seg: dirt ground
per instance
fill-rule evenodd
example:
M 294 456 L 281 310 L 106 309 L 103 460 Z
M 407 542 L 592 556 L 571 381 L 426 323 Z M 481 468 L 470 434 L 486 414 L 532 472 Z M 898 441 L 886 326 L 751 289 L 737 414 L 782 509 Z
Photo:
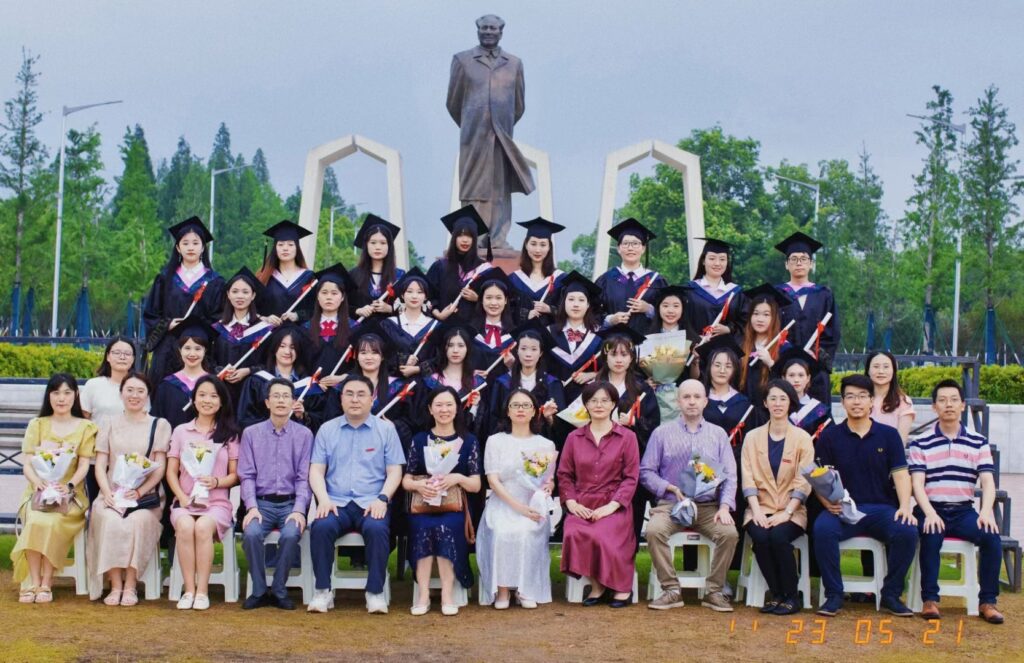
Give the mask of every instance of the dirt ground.
M 942 623 L 934 626 L 918 618 L 896 619 L 875 612 L 872 606 L 848 604 L 838 618 L 820 621 L 810 610 L 791 618 L 761 616 L 755 609 L 740 607 L 733 614 L 718 614 L 700 606 L 694 594 L 687 594 L 687 607 L 665 612 L 650 611 L 643 603 L 624 610 L 566 604 L 561 582 L 553 587 L 555 602 L 531 611 L 515 608 L 500 613 L 473 603 L 454 618 L 440 616 L 435 596 L 433 612 L 423 618 L 410 616 L 411 581 L 394 582 L 390 615 L 366 615 L 360 592 L 338 592 L 337 610 L 325 615 L 268 608 L 244 612 L 238 604 L 224 604 L 214 588 L 212 608 L 206 612 L 180 612 L 165 598 L 130 608 L 110 608 L 75 595 L 67 580 L 59 581 L 54 604 L 21 606 L 9 571 L 0 572 L 0 660 L 5 661 L 349 661 L 687 661 L 779 661 L 789 657 L 802 661 L 899 661 L 1024 660 L 1024 639 L 1020 627 L 1024 596 L 1004 593 L 999 602 L 1009 623 L 996 627 L 966 616 L 956 599 L 949 600 Z

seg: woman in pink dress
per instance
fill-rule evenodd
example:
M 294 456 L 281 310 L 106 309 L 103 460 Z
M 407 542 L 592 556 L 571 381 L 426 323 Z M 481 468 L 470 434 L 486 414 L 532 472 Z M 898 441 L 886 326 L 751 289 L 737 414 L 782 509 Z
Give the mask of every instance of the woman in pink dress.
M 218 378 L 208 375 L 198 379 L 192 395 L 197 418 L 174 429 L 167 457 L 167 481 L 175 500 L 169 517 L 175 531 L 177 554 L 186 589 L 177 605 L 178 609 L 204 610 L 209 608 L 208 587 L 214 555 L 214 536 L 221 541 L 233 523 L 233 508 L 229 498 L 229 489 L 238 483 L 236 469 L 239 450 L 238 433 L 227 388 Z M 196 451 L 216 454 L 211 473 L 192 477 L 181 458 L 186 455 L 197 456 Z M 208 489 L 208 496 L 192 498 L 192 492 L 197 483 Z M 232 540 L 225 545 L 234 545 Z
M 581 397 L 591 419 L 590 423 L 574 431 L 568 436 L 562 452 L 557 473 L 560 496 L 568 512 L 563 527 L 562 571 L 574 577 L 587 577 L 592 589 L 582 605 L 593 606 L 600 602 L 606 590 L 613 592 L 610 607 L 621 608 L 631 605 L 634 569 L 635 537 L 632 521 L 632 499 L 637 488 L 639 472 L 639 446 L 635 433 L 611 419 L 619 399 L 618 391 L 607 381 L 596 381 L 584 387 Z

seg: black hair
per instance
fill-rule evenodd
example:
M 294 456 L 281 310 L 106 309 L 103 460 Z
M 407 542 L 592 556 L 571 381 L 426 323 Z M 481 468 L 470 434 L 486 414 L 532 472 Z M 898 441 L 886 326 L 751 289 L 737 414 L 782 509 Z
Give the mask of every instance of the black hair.
M 125 376 L 119 387 L 119 393 L 122 393 L 128 380 L 133 379 L 140 381 L 145 385 L 148 394 L 152 395 L 153 391 L 152 384 L 146 374 L 138 371 L 130 370 Z
M 764 390 L 766 404 L 767 400 L 767 395 L 772 388 L 779 389 L 785 393 L 789 401 L 788 409 L 789 415 L 795 412 L 800 408 L 799 398 L 794 387 L 787 381 L 783 379 L 776 378 L 769 381 Z
M 278 270 L 280 266 L 280 261 L 277 254 L 277 245 L 283 241 L 293 241 L 295 245 L 296 251 L 294 261 L 297 266 L 303 269 L 308 269 L 307 264 L 302 251 L 300 242 L 297 238 L 296 240 L 272 240 L 272 250 L 266 253 L 266 243 L 265 246 L 265 253 L 264 264 L 257 274 L 257 278 L 263 285 L 267 285 L 274 272 Z
M 500 316 L 500 320 L 503 330 L 507 332 L 513 327 L 512 314 L 513 303 L 511 291 L 505 284 L 499 281 L 487 281 L 480 290 L 480 295 L 478 301 L 475 306 L 475 312 L 472 326 L 479 330 L 483 330 L 487 319 L 487 315 L 483 308 L 484 294 L 487 290 L 493 287 L 497 287 L 504 295 L 507 300 Z
M 213 371 L 213 344 L 211 340 L 205 337 L 182 334 L 178 339 L 176 345 L 178 352 L 171 354 L 171 363 L 172 373 L 184 368 L 184 361 L 181 355 L 181 351 L 187 342 L 192 341 L 202 346 L 205 351 L 201 364 L 202 368 L 207 372 Z
M 685 317 L 685 303 L 681 295 L 673 293 L 663 296 L 655 306 L 655 314 L 651 324 L 649 334 L 660 333 L 663 331 L 664 322 L 661 316 L 660 308 L 662 303 L 669 298 L 674 298 L 680 301 L 681 305 L 681 312 L 679 320 L 677 323 L 679 331 L 686 330 Z
M 284 386 L 288 388 L 290 394 L 294 394 L 294 387 L 292 382 L 284 378 L 276 377 L 267 382 L 262 393 L 264 400 L 268 399 L 273 386 Z
M 360 374 L 350 373 L 346 379 L 342 381 L 338 387 L 339 392 L 342 392 L 346 386 L 352 383 L 360 383 L 366 385 L 373 394 L 373 385 L 370 379 Z
M 461 380 L 463 389 L 472 389 L 474 384 L 473 354 L 474 350 L 474 341 L 468 334 L 464 327 L 455 327 L 446 331 L 442 338 L 438 353 L 436 374 L 442 375 L 449 364 L 447 353 L 449 343 L 453 337 L 458 336 L 463 340 L 467 348 L 467 352 L 462 364 L 462 373 Z
M 54 412 L 53 408 L 50 402 L 50 397 L 51 393 L 66 385 L 74 392 L 74 400 L 71 410 L 71 415 L 78 418 L 85 418 L 81 405 L 78 385 L 75 377 L 68 373 L 59 372 L 52 375 L 46 385 L 42 404 L 39 414 L 40 417 L 46 417 L 53 416 Z
M 111 377 L 112 372 L 108 357 L 114 345 L 118 343 L 123 343 L 127 344 L 131 347 L 133 354 L 133 367 L 135 357 L 139 354 L 134 341 L 122 335 L 118 335 L 110 339 L 105 347 L 103 355 L 103 359 L 96 373 L 97 376 L 106 377 Z M 133 369 L 129 368 L 129 374 Z
M 545 239 L 548 243 L 548 253 L 542 261 L 541 269 L 544 276 L 549 277 L 555 272 L 554 249 L 554 242 L 552 237 L 536 237 L 536 239 Z M 531 275 L 533 268 L 533 262 L 527 250 L 527 245 L 530 240 L 535 238 L 528 236 L 524 240 L 520 254 L 519 267 L 527 276 Z
M 349 323 L 349 297 L 344 287 L 336 284 L 341 292 L 342 298 L 337 314 L 336 334 L 331 342 L 331 346 L 340 351 L 344 352 L 348 345 L 351 331 Z M 326 283 L 335 283 L 332 281 L 322 281 L 316 286 L 313 311 L 309 324 L 308 334 L 312 348 L 318 353 L 324 343 L 320 335 L 320 330 L 323 312 L 318 297 L 320 291 Z
M 595 380 L 583 386 L 581 393 L 581 399 L 584 406 L 600 391 L 604 391 L 613 402 L 613 406 L 617 405 L 619 398 L 619 394 L 616 388 L 608 380 Z
M 615 334 L 609 337 L 601 346 L 600 353 L 606 356 L 618 348 L 625 348 L 630 355 L 632 361 L 626 371 L 625 390 L 620 396 L 630 405 L 636 402 L 642 392 L 642 384 L 636 374 L 638 364 L 637 357 L 637 348 L 627 336 Z M 596 381 L 608 381 L 610 377 L 610 363 L 605 359 L 604 364 L 597 372 Z
M 256 289 L 247 279 L 245 274 L 237 274 L 227 281 L 223 290 L 224 301 L 224 305 L 220 319 L 220 323 L 226 325 L 230 323 L 234 320 L 234 308 L 228 298 L 228 294 L 233 284 L 238 281 L 242 281 L 252 289 L 254 297 L 249 306 L 248 312 L 250 325 L 252 324 L 259 315 L 257 307 L 259 298 Z
M 508 412 L 511 401 L 514 396 L 521 394 L 529 398 L 534 410 L 534 415 L 530 422 L 530 430 L 532 434 L 539 434 L 541 430 L 541 415 L 538 400 L 532 392 L 521 387 L 510 390 L 510 391 L 503 404 L 499 419 L 499 432 L 511 433 L 512 429 L 512 424 Z
M 708 244 L 706 243 L 699 257 L 698 264 L 693 280 L 698 280 L 706 275 L 706 269 L 704 264 L 706 256 L 709 251 Z M 721 277 L 723 283 L 731 283 L 733 279 L 732 271 L 733 263 L 732 254 L 726 251 L 727 259 L 727 266 Z M 717 253 L 722 253 L 719 251 L 711 251 Z
M 431 428 L 437 424 L 430 412 L 430 408 L 435 399 L 439 396 L 446 393 L 451 395 L 454 398 L 456 406 L 456 412 L 453 420 L 453 424 L 456 434 L 463 437 L 468 432 L 465 419 L 464 410 L 462 403 L 457 391 L 452 386 L 441 385 L 434 388 L 427 396 L 424 411 L 425 416 Z
M 946 388 L 951 388 L 956 389 L 961 400 L 964 400 L 964 391 L 961 385 L 957 380 L 951 379 L 944 379 L 935 385 L 931 393 L 931 397 L 932 403 L 936 403 L 939 390 Z
M 524 339 L 529 339 L 537 341 L 541 347 L 541 353 L 535 370 L 536 384 L 539 386 L 544 384 L 547 375 L 544 348 L 544 343 L 539 332 L 534 329 L 528 329 L 519 334 L 518 341 L 520 342 Z M 522 365 L 518 355 L 519 344 L 517 344 L 513 365 L 510 371 L 510 388 L 517 388 L 521 385 L 522 369 Z
M 305 375 L 306 367 L 303 333 L 299 327 L 292 325 L 286 325 L 275 330 L 268 341 L 268 348 L 266 357 L 265 368 L 272 372 L 276 369 L 276 354 L 285 337 L 291 337 L 295 359 L 293 365 L 293 374 Z
M 733 367 L 733 372 L 730 378 L 729 383 L 733 388 L 737 388 L 740 371 L 739 368 L 739 359 L 735 352 L 729 347 L 718 347 L 709 354 L 707 360 L 705 373 L 701 380 L 705 387 L 707 393 L 710 394 L 712 389 L 711 376 L 711 367 L 715 359 L 720 355 L 724 354 L 731 363 Z
M 220 401 L 220 406 L 215 416 L 215 423 L 211 440 L 216 444 L 224 444 L 238 437 L 241 432 L 235 418 L 232 399 L 224 382 L 212 375 L 207 374 L 201 377 L 196 383 L 191 395 L 191 399 L 193 411 L 198 412 L 196 405 L 196 399 L 199 387 L 207 383 L 213 384 Z
M 388 248 L 387 253 L 383 259 L 382 270 L 380 274 L 380 281 L 381 285 L 393 284 L 396 279 L 396 273 L 394 239 L 390 230 L 382 225 L 376 224 L 370 226 L 364 234 L 367 243 L 372 236 L 380 234 L 385 237 Z M 355 285 L 355 291 L 364 296 L 369 293 L 372 274 L 372 260 L 364 244 L 357 265 L 350 273 Z
M 895 357 L 891 352 L 884 350 L 875 350 L 868 354 L 864 366 L 864 374 L 870 377 L 869 372 L 870 364 L 875 357 L 884 356 L 889 359 L 892 366 L 893 372 L 892 379 L 889 385 L 888 391 L 882 403 L 882 412 L 887 413 L 891 413 L 897 410 L 903 405 L 903 401 L 906 395 L 899 383 L 898 376 L 898 365 Z
M 371 386 L 371 393 L 375 399 L 381 400 L 381 396 L 387 396 L 389 385 L 389 375 L 386 365 L 386 358 L 385 345 L 383 339 L 377 333 L 366 333 L 359 337 L 353 348 L 354 365 L 353 372 L 367 380 Z M 362 368 L 359 364 L 358 360 L 361 350 L 367 346 L 381 356 L 381 363 L 378 369 L 377 385 L 374 389 L 371 380 L 362 373 Z
M 840 384 L 840 395 L 844 395 L 847 387 L 857 388 L 866 390 L 873 398 L 874 394 L 874 384 L 866 375 L 860 374 L 850 374 L 842 378 Z
M 591 298 L 586 292 L 576 291 L 574 292 L 580 292 L 587 298 L 588 306 L 583 318 L 583 323 L 586 329 L 590 331 L 595 331 L 601 327 L 601 321 L 595 309 L 601 304 L 599 300 Z M 554 320 L 554 324 L 558 331 L 563 331 L 568 321 L 568 315 L 566 309 L 565 300 L 570 292 L 566 289 L 560 298 L 560 305 L 555 313 Z

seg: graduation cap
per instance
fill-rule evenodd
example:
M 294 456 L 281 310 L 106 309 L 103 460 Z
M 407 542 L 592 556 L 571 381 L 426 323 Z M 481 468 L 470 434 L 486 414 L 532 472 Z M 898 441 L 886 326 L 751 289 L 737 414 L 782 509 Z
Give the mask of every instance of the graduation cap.
M 476 293 L 482 297 L 485 289 L 493 285 L 498 285 L 507 295 L 512 289 L 512 285 L 504 271 L 500 268 L 495 267 L 487 270 L 474 280 L 471 287 Z
M 793 346 L 780 353 L 773 366 L 771 371 L 774 377 L 783 378 L 789 367 L 795 363 L 801 363 L 806 365 L 809 370 L 811 380 L 824 369 L 820 361 L 806 352 L 800 347 Z
M 658 236 L 637 220 L 637 219 L 630 217 L 619 223 L 608 231 L 608 235 L 614 238 L 617 242 L 622 243 L 624 235 L 631 235 L 639 238 L 643 244 L 647 244 Z
M 600 300 L 602 293 L 601 289 L 591 281 L 577 271 L 573 270 L 561 280 L 562 298 L 564 302 L 565 296 L 572 292 L 581 292 L 587 296 L 592 307 L 597 305 Z
M 731 255 L 732 245 L 729 243 L 718 239 L 706 237 L 699 237 L 694 239 L 703 240 L 705 243 L 702 250 L 702 255 L 710 252 L 715 253 L 723 253 Z
M 527 239 L 532 237 L 550 239 L 551 236 L 565 229 L 563 225 L 549 221 L 541 217 L 538 217 L 532 220 L 516 223 L 518 225 L 527 229 Z
M 362 225 L 356 235 L 353 242 L 353 246 L 365 250 L 366 243 L 370 236 L 376 232 L 381 231 L 393 242 L 396 236 L 401 232 L 401 228 L 378 216 L 371 213 L 366 216 Z
M 197 234 L 200 238 L 204 245 L 208 244 L 214 241 L 214 237 L 203 223 L 196 215 L 168 228 L 168 231 L 172 236 L 177 244 L 185 235 L 191 232 Z
M 795 253 L 804 253 L 812 257 L 817 250 L 821 249 L 823 245 L 813 238 L 801 232 L 795 232 L 779 243 L 775 245 L 776 249 L 786 255 L 787 257 Z
M 518 341 L 524 337 L 537 339 L 540 342 L 543 353 L 548 353 L 555 347 L 556 343 L 555 339 L 544 325 L 537 319 L 532 319 L 517 327 L 511 331 L 511 336 Z
M 247 267 L 243 266 L 233 275 L 226 281 L 225 293 L 229 290 L 231 285 L 236 281 L 240 280 L 244 281 L 253 289 L 255 294 L 258 296 L 262 293 L 265 286 L 261 283 L 255 274 Z
M 331 282 L 337 284 L 342 292 L 350 292 L 355 290 L 355 283 L 344 266 L 340 263 L 336 263 L 328 267 L 315 273 L 315 275 L 319 282 L 317 286 L 325 282 Z
M 428 299 L 430 298 L 432 289 L 425 275 L 418 267 L 414 266 L 405 273 L 396 283 L 394 287 L 396 294 L 400 297 L 404 295 L 405 291 L 409 285 L 415 282 L 419 283 L 425 294 Z
M 606 342 L 616 337 L 622 337 L 628 340 L 635 348 L 640 346 L 647 337 L 626 324 L 620 324 L 598 330 L 597 335 L 602 338 Z
M 374 320 L 365 321 L 354 328 L 350 337 L 350 342 L 353 349 L 354 358 L 358 358 L 358 349 L 361 340 L 368 337 L 376 337 L 380 340 L 382 355 L 386 357 L 394 348 L 393 344 L 378 322 Z
M 264 231 L 264 235 L 278 241 L 296 241 L 312 234 L 311 231 L 287 219 L 281 221 Z
M 210 325 L 207 321 L 202 318 L 197 314 L 194 313 L 188 317 L 168 332 L 173 336 L 179 339 L 186 338 L 191 338 L 199 340 L 205 345 L 209 345 L 212 339 L 216 337 L 217 333 Z
M 743 351 L 732 334 L 726 333 L 714 337 L 709 341 L 698 349 L 702 362 L 702 366 L 706 366 L 709 359 L 717 352 L 721 350 L 731 350 L 739 360 L 743 355 Z M 740 367 L 737 363 L 735 367 L 735 374 L 738 375 Z
M 744 291 L 744 295 L 750 300 L 750 307 L 752 311 L 755 305 L 763 301 L 773 300 L 781 310 L 793 303 L 793 300 L 787 295 L 774 286 L 768 283 L 762 283 L 761 285 Z
M 457 235 L 463 232 L 471 232 L 476 238 L 487 234 L 487 262 L 493 261 L 493 254 L 490 242 L 489 229 L 474 206 L 470 204 L 441 217 L 441 221 L 452 235 Z
M 667 297 L 672 296 L 679 298 L 680 302 L 684 302 L 686 294 L 690 288 L 682 285 L 670 285 L 661 288 L 657 294 L 654 303 L 656 310 Z
M 468 352 L 472 352 L 472 339 L 476 336 L 477 331 L 465 323 L 454 321 L 447 321 L 439 325 L 431 335 L 429 342 L 435 346 L 439 353 L 443 353 L 448 340 L 451 336 L 457 332 L 461 332 L 467 341 Z M 468 354 L 466 360 L 469 361 Z

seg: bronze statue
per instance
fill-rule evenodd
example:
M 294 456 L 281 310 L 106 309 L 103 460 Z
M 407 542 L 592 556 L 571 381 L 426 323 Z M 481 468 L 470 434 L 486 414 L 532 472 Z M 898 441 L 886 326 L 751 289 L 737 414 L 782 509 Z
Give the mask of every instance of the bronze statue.
M 460 199 L 464 205 L 473 204 L 488 226 L 492 246 L 496 249 L 512 249 L 506 240 L 511 220 L 511 193 L 516 192 L 528 194 L 534 190 L 534 184 L 528 163 L 512 140 L 514 124 L 523 116 L 525 87 L 521 59 L 502 50 L 498 45 L 503 33 L 504 21 L 499 17 L 487 14 L 476 21 L 480 46 L 456 54 L 452 61 L 446 109 L 460 129 Z

